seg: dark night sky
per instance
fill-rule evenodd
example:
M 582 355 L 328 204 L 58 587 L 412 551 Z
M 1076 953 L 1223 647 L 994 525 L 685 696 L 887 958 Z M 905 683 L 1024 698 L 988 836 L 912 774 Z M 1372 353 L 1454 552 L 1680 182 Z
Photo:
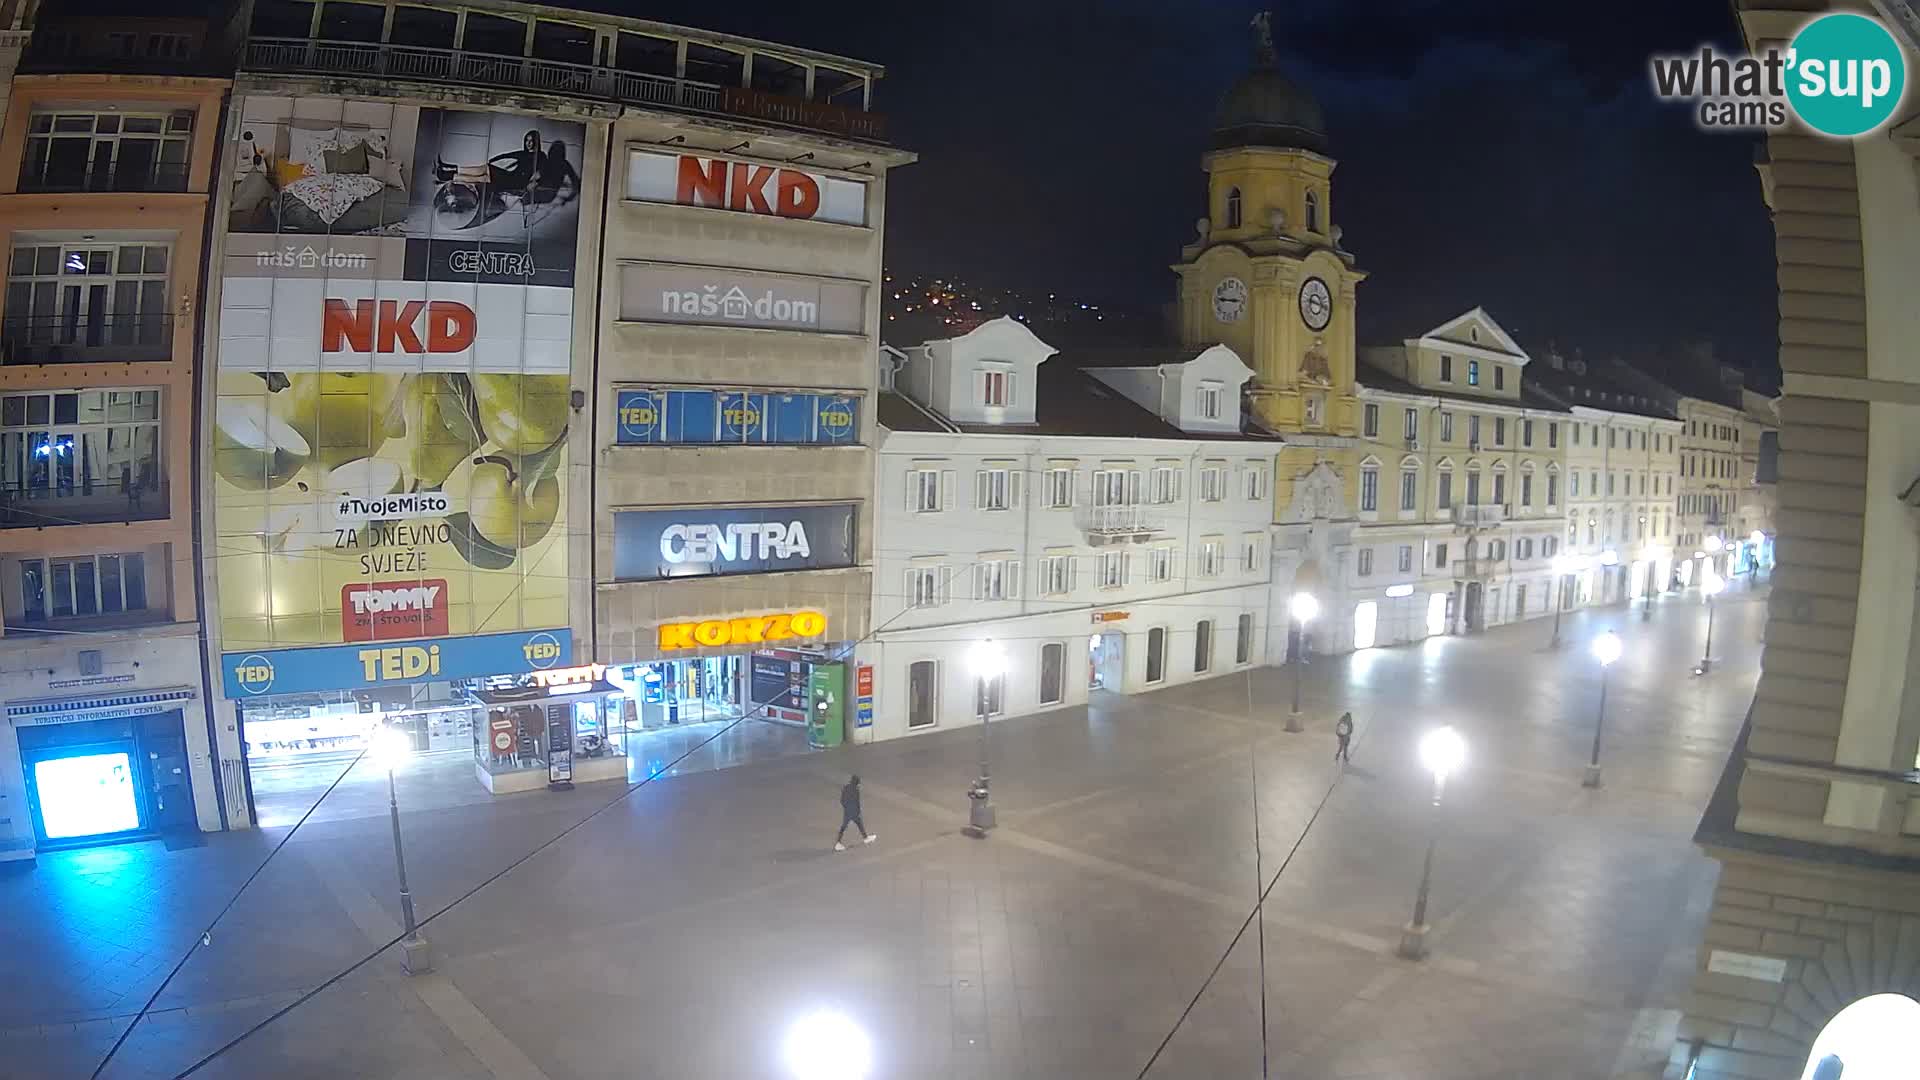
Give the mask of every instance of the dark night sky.
M 1533 0 L 1299 0 L 1273 6 L 1281 66 L 1322 101 L 1335 158 L 1332 216 L 1369 277 L 1359 291 L 1362 342 L 1392 339 L 1480 303 L 1526 343 L 1599 351 L 1707 339 L 1727 361 L 1766 373 L 1776 365 L 1772 236 L 1752 164 L 1754 139 L 1696 131 L 1686 107 L 1655 104 L 1647 87 L 1647 55 L 1737 44 L 1729 0 L 1626 0 L 1605 10 Z M 886 254 L 892 268 L 1157 307 L 1173 295 L 1172 263 L 1204 208 L 1200 159 L 1215 102 L 1249 64 L 1248 18 L 1264 4 L 1218 0 L 977 0 L 966 4 L 691 2 L 648 3 L 645 16 L 798 44 L 886 64 L 877 100 L 896 142 L 919 153 L 920 162 L 893 174 Z M 616 0 L 580 5 L 643 13 Z

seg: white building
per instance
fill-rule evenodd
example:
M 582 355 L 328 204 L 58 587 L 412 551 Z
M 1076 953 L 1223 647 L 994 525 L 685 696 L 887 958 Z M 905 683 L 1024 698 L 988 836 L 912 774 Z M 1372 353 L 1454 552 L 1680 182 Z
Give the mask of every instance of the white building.
M 1244 669 L 1267 661 L 1272 474 L 1277 437 L 1242 433 L 1241 390 L 1253 373 L 1224 345 L 1064 356 L 1015 320 L 1001 318 L 954 338 L 882 353 L 872 635 L 858 652 L 873 673 L 874 722 L 854 738 L 881 739 L 979 722 L 979 696 L 969 652 L 986 638 L 1000 646 L 1007 666 L 985 695 L 992 715 L 1014 715 L 1086 703 L 1093 688 L 1129 694 Z

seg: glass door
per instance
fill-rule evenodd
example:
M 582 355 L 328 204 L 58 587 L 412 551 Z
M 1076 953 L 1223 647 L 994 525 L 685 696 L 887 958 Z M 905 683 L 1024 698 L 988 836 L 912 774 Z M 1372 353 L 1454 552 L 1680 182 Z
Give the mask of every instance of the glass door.
M 144 831 L 147 825 L 134 744 L 130 740 L 53 748 L 32 754 L 27 760 L 30 803 L 37 835 L 43 844 L 79 843 L 120 837 Z

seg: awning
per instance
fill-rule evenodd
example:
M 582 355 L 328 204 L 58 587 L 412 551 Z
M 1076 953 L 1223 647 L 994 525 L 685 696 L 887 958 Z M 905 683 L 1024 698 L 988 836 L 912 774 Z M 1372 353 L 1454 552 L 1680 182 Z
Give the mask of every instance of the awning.
M 177 704 L 198 697 L 197 691 L 187 686 L 89 697 L 35 699 L 10 703 L 6 706 L 7 721 L 16 726 L 118 719 L 166 711 Z
M 525 704 L 567 700 L 614 692 L 625 693 L 625 689 L 602 680 L 592 682 L 568 683 L 552 687 L 530 686 L 499 689 L 480 689 L 473 691 L 473 697 L 484 705 Z

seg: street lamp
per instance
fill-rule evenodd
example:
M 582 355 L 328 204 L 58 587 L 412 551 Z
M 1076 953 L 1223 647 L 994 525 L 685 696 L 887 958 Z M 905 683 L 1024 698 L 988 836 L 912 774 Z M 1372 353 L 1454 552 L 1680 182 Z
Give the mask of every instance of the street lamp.
M 1709 672 L 1711 667 L 1711 646 L 1714 618 L 1714 607 L 1713 598 L 1725 589 L 1725 581 L 1715 571 L 1709 562 L 1703 565 L 1703 575 L 1700 588 L 1705 599 L 1708 615 L 1705 642 L 1702 659 L 1695 671 L 1696 675 L 1703 675 Z
M 977 643 L 969 651 L 969 665 L 976 679 L 976 696 L 980 725 L 980 764 L 977 779 L 967 793 L 970 801 L 969 824 L 964 831 L 973 838 L 983 838 L 996 823 L 995 811 L 990 799 L 990 777 L 988 732 L 990 699 L 989 686 L 1005 671 L 1006 661 L 1004 650 L 989 637 Z
M 1301 667 L 1305 665 L 1307 653 L 1307 625 L 1318 614 L 1319 606 L 1315 596 L 1306 592 L 1296 592 L 1290 600 L 1290 612 L 1297 626 L 1297 645 L 1292 684 L 1292 698 L 1291 711 L 1285 724 L 1285 731 L 1300 732 L 1305 728 L 1301 718 L 1300 699 Z
M 403 731 L 381 724 L 370 733 L 368 751 L 378 766 L 386 770 L 389 782 L 389 808 L 400 900 L 404 924 L 404 935 L 400 943 L 402 967 L 410 975 L 432 972 L 432 960 L 429 942 L 419 933 L 413 901 L 407 878 L 399 813 L 397 806 L 396 766 L 411 751 L 411 742 Z
M 1601 683 L 1591 758 L 1583 780 L 1583 786 L 1590 788 L 1600 788 L 1602 773 L 1600 762 L 1602 734 L 1604 723 L 1608 672 L 1612 664 L 1619 659 L 1623 648 L 1621 640 L 1615 632 L 1607 631 L 1597 637 L 1591 647 L 1593 657 L 1601 666 Z
M 856 1022 L 841 1013 L 824 1011 L 808 1015 L 793 1024 L 784 1040 L 783 1055 L 794 1080 L 864 1080 L 872 1068 L 872 1050 L 870 1037 Z
M 1418 749 L 1421 762 L 1433 775 L 1431 828 L 1421 879 L 1411 922 L 1404 928 L 1398 951 L 1403 958 L 1416 961 L 1427 955 L 1426 938 L 1429 930 L 1426 913 L 1435 848 L 1439 834 L 1441 801 L 1446 777 L 1458 769 L 1464 759 L 1466 747 L 1463 739 L 1452 726 L 1442 726 L 1429 732 L 1422 738 Z

